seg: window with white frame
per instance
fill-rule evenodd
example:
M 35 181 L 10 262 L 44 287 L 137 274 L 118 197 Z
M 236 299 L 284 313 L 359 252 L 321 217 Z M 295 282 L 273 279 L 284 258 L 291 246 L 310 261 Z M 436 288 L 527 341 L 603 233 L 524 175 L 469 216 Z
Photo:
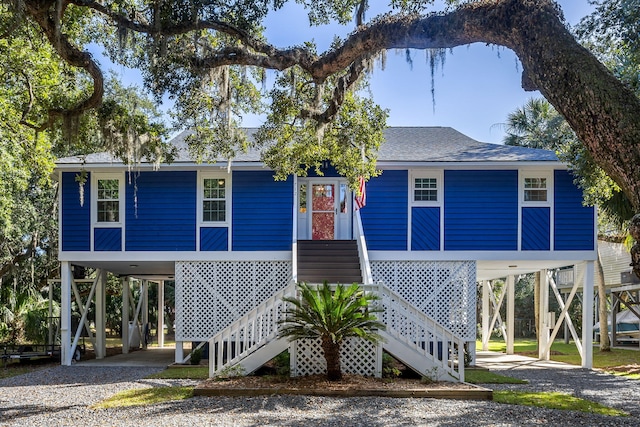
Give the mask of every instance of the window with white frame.
M 227 213 L 228 179 L 224 177 L 211 177 L 205 176 L 202 181 L 203 182 L 202 193 L 202 221 L 206 223 L 221 223 L 227 221 Z
M 120 179 L 117 177 L 98 177 L 96 181 L 96 223 L 118 223 L 121 221 L 120 216 L 120 198 L 121 194 L 120 187 Z
M 547 178 L 542 176 L 537 177 L 524 177 L 524 183 L 523 202 L 543 202 L 545 203 L 549 201 L 548 186 L 549 182 Z
M 442 179 L 441 178 L 441 174 L 428 172 L 430 173 L 414 173 L 411 178 L 411 200 L 413 204 L 420 205 L 431 205 L 440 204 L 442 199 L 441 188 Z

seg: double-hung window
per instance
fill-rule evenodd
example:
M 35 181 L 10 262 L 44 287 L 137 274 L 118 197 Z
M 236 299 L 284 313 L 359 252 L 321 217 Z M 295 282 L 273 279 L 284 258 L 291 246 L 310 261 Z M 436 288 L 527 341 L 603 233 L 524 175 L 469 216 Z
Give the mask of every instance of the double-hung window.
M 222 176 L 217 177 L 213 176 L 204 176 L 202 180 L 201 207 L 202 205 L 202 223 L 223 223 L 227 222 L 228 208 L 229 184 L 229 178 Z
M 93 221 L 96 226 L 109 226 L 115 224 L 120 224 L 123 220 L 121 211 L 123 204 L 122 198 L 123 194 L 123 187 L 122 189 L 123 178 L 121 174 L 95 174 L 92 182 L 94 206 L 94 212 Z
M 198 220 L 201 226 L 208 227 L 215 227 L 229 225 L 231 212 L 231 174 L 208 172 L 201 172 L 198 174 L 200 183 L 198 188 Z
M 552 179 L 550 174 L 544 171 L 538 172 L 528 171 L 521 174 L 521 200 L 524 205 L 550 205 L 552 198 Z
M 543 177 L 538 177 L 534 178 L 525 178 L 524 183 L 524 202 L 546 202 L 548 199 L 547 183 L 547 179 Z
M 119 179 L 98 179 L 97 184 L 97 222 L 106 223 L 120 222 L 119 182 Z
M 414 201 L 425 201 L 434 202 L 438 201 L 438 197 L 437 178 L 414 178 Z
M 413 205 L 426 205 L 431 206 L 436 205 L 440 205 L 442 201 L 442 174 L 437 171 L 428 171 L 422 172 L 416 171 L 412 174 L 410 183 L 411 187 L 411 201 Z

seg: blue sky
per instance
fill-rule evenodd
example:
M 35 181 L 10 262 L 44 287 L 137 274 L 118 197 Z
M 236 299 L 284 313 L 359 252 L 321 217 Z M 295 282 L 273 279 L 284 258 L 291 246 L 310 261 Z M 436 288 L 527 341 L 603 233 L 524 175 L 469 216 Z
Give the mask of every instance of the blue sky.
M 510 50 L 482 44 L 456 47 L 447 55 L 444 67 L 435 72 L 435 107 L 431 93 L 431 71 L 424 51 L 412 51 L 413 65 L 409 65 L 405 59 L 405 52 L 388 51 L 385 69 L 376 68 L 371 81 L 371 89 L 376 102 L 389 111 L 388 126 L 449 126 L 479 141 L 501 143 L 505 133 L 500 125 L 505 122 L 508 114 L 526 103 L 529 98 L 542 96 L 537 92 L 525 92 L 521 87 L 521 66 L 515 55 Z M 312 40 L 316 43 L 320 52 L 326 50 L 334 35 L 345 36 L 353 29 L 353 25 L 341 27 L 337 25 L 309 28 L 307 18 L 297 4 L 287 4 L 284 9 L 273 14 L 267 21 L 267 41 L 281 48 Z M 587 0 L 559 0 L 567 22 L 572 26 L 594 9 Z M 139 73 L 114 65 L 115 71 L 124 76 L 125 83 L 141 84 Z M 243 126 L 249 127 L 258 126 L 263 122 L 263 117 L 244 117 Z M 110 62 L 104 57 L 99 61 L 105 65 Z M 388 1 L 374 1 L 370 2 L 386 5 Z M 377 12 L 371 11 L 367 17 L 374 17 Z M 171 108 L 168 104 L 163 109 Z
M 521 65 L 512 51 L 483 44 L 457 47 L 447 54 L 444 67 L 435 72 L 435 108 L 431 91 L 431 71 L 424 51 L 412 51 L 413 63 L 411 67 L 405 60 L 405 52 L 388 51 L 385 70 L 378 69 L 374 72 L 371 87 L 374 99 L 381 106 L 390 110 L 388 126 L 450 126 L 475 139 L 486 142 L 501 143 L 505 133 L 500 125 L 505 122 L 509 113 L 525 104 L 529 98 L 542 96 L 537 92 L 525 92 L 521 87 Z M 286 47 L 313 38 L 321 51 L 326 49 L 334 34 L 347 35 L 353 27 L 332 26 L 308 29 L 306 18 L 291 4 L 283 12 L 273 16 L 267 30 L 268 40 L 279 47 Z M 568 24 L 574 25 L 594 8 L 586 0 L 559 0 Z M 244 121 L 244 126 L 256 126 L 261 124 L 260 117 L 251 117 Z

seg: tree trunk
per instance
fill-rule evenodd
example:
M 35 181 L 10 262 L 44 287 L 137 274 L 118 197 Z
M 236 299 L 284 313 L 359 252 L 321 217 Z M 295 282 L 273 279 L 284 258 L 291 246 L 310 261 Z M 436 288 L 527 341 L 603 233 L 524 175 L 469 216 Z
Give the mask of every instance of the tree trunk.
M 327 369 L 327 379 L 330 381 L 337 381 L 342 379 L 342 375 L 340 363 L 340 343 L 335 343 L 328 337 L 323 337 L 321 345 L 324 352 L 324 356 L 326 361 Z
M 600 352 L 606 352 L 611 351 L 608 330 L 608 319 L 607 298 L 606 294 L 604 274 L 599 253 L 598 254 L 598 258 L 595 263 L 595 268 L 598 281 L 598 314 L 600 325 Z

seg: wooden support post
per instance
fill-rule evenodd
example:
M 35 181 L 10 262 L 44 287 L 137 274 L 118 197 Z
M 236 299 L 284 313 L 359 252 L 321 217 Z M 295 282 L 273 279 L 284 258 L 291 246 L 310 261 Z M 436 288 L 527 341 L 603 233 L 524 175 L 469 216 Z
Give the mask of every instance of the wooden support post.
M 548 345 L 549 336 L 549 332 L 547 320 L 548 315 L 547 315 L 549 304 L 549 277 L 546 269 L 540 271 L 540 291 L 539 306 L 537 307 L 539 320 L 538 329 L 539 354 L 538 355 L 539 359 L 549 360 L 549 352 L 545 351 Z
M 141 340 L 143 349 L 147 349 L 147 345 L 148 345 L 146 337 L 147 337 L 148 324 L 149 304 L 148 306 L 149 296 L 149 280 L 143 280 L 142 282 L 141 297 L 143 302 L 142 313 L 142 318 L 141 333 L 142 331 Z
M 158 282 L 158 311 L 157 328 L 158 346 L 163 349 L 164 345 L 164 280 Z
M 71 351 L 71 292 L 72 274 L 70 261 L 62 261 L 61 264 L 61 365 L 70 366 L 72 358 Z
M 129 297 L 130 291 L 129 293 L 130 280 L 127 276 L 121 280 L 123 286 L 122 295 L 122 353 L 126 355 L 129 351 L 129 312 L 130 310 Z
M 490 338 L 490 297 L 490 292 L 489 282 L 486 280 L 482 282 L 482 291 L 483 289 L 482 298 L 482 351 L 488 351 L 488 345 Z
M 515 320 L 515 277 L 511 275 L 507 277 L 506 287 L 507 286 L 506 293 L 507 291 L 507 325 L 506 348 L 506 353 L 510 355 L 514 354 L 514 334 L 515 330 L 514 326 Z
M 564 321 L 564 343 L 568 345 L 570 341 L 569 336 L 570 333 L 569 328 L 569 323 L 566 321 Z M 567 304 L 568 297 L 566 293 L 562 293 L 562 298 L 565 304 Z
M 104 270 L 97 270 L 98 278 L 95 300 L 96 317 L 95 322 L 96 335 L 95 340 L 95 353 L 96 359 L 103 359 L 106 355 L 106 294 L 107 272 Z
M 593 365 L 593 339 L 594 287 L 594 261 L 587 261 L 586 263 L 583 286 L 583 308 L 582 331 L 582 343 L 583 347 L 582 356 L 582 367 L 584 368 L 591 369 Z
M 181 341 L 176 341 L 175 346 L 175 363 L 180 364 L 184 362 L 184 355 L 183 342 Z M 214 351 L 211 348 L 210 351 Z

